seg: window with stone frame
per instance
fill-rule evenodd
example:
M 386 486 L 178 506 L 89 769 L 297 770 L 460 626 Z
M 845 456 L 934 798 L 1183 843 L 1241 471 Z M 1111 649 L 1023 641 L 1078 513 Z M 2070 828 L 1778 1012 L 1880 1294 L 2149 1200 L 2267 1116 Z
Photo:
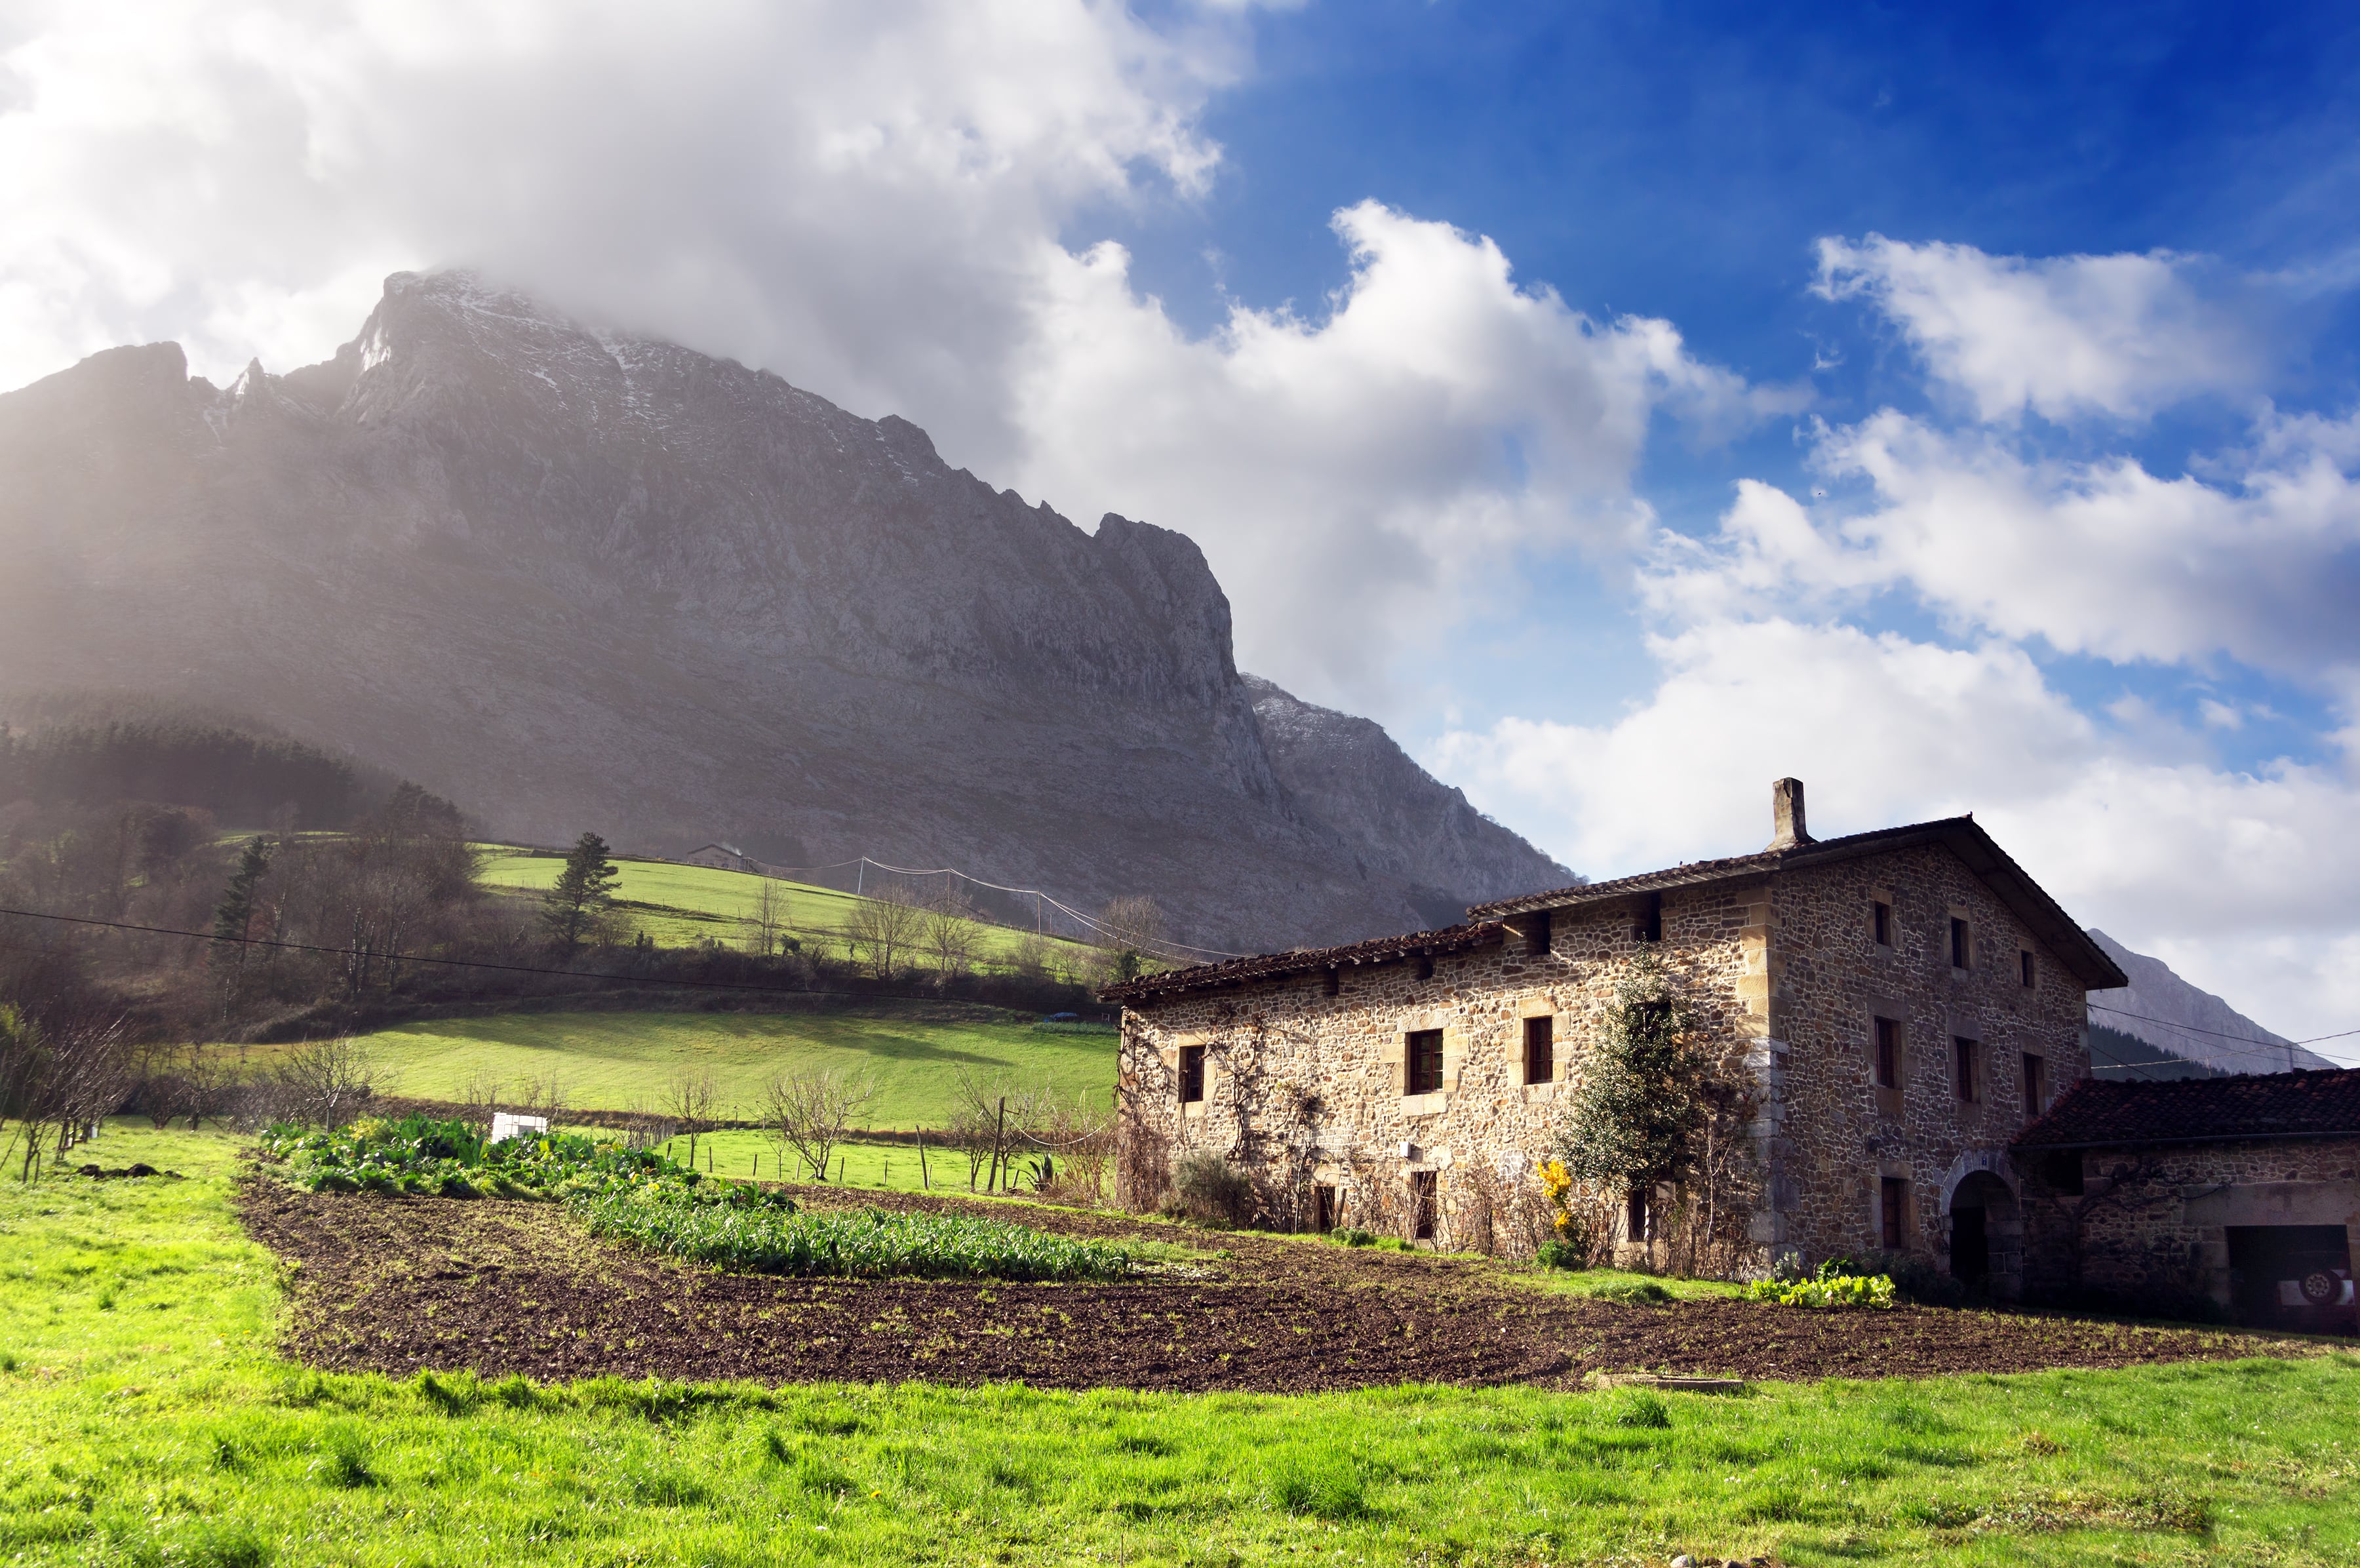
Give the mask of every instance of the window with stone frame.
M 1894 945 L 1895 932 L 1894 912 L 1892 905 L 1884 899 L 1875 899 L 1872 901 L 1871 920 L 1873 941 L 1877 945 L 1889 948 Z
M 1440 1029 L 1409 1031 L 1405 1036 L 1405 1093 L 1412 1095 L 1437 1093 L 1442 1089 L 1443 1075 L 1444 1035 Z
M 1962 970 L 1972 968 L 1972 947 L 1971 928 L 1968 920 L 1955 916 L 1950 918 L 1949 924 L 1950 962 L 1953 968 Z
M 1978 1098 L 1978 1066 L 1979 1042 L 1968 1037 L 1953 1037 L 1953 1080 L 1955 1098 L 1963 1103 L 1974 1103 Z
M 1880 1246 L 1886 1250 L 1898 1251 L 1906 1247 L 1906 1221 L 1907 1199 L 1907 1182 L 1906 1179 L 1887 1176 L 1880 1180 Z
M 1334 1184 L 1320 1183 L 1313 1186 L 1312 1227 L 1317 1233 L 1325 1234 L 1336 1228 L 1338 1214 L 1338 1190 Z
M 1201 1045 L 1184 1045 L 1180 1051 L 1179 1072 L 1179 1097 L 1183 1104 L 1201 1103 L 1206 1097 L 1206 1047 Z
M 2028 989 L 2035 988 L 2037 982 L 2037 961 L 2033 951 L 2028 949 L 2019 949 L 2019 962 L 2020 982 L 2023 987 Z
M 1550 1015 L 1525 1018 L 1524 1026 L 1524 1083 L 1528 1085 L 1550 1083 L 1554 1075 L 1554 1018 Z
M 1874 1083 L 1877 1088 L 1898 1090 L 1901 1086 L 1903 1028 L 1898 1020 L 1879 1016 L 1874 1021 Z
M 2044 1057 L 2027 1052 L 2021 1058 L 2025 1112 L 2027 1117 L 2038 1116 L 2046 1109 L 2046 1065 Z

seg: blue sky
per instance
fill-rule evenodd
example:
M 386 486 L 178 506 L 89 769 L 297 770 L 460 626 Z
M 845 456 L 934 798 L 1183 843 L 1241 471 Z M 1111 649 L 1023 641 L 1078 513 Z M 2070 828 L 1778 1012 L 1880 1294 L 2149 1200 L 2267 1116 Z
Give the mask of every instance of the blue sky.
M 1804 777 L 1823 833 L 1972 809 L 2076 913 L 2293 1035 L 2360 1023 L 2360 12 L 2320 5 L 1715 6 L 933 0 L 768 6 L 515 0 L 491 14 L 458 0 L 220 0 L 208 7 L 38 2 L 0 16 L 0 378 L 15 386 L 115 342 L 176 338 L 213 378 L 322 357 L 351 334 L 395 268 L 473 265 L 580 314 L 759 364 L 862 413 L 915 419 L 952 460 L 1089 525 L 1115 509 L 1196 538 L 1233 599 L 1240 662 L 1307 697 L 1379 716 L 1434 770 L 1572 866 L 1602 877 L 1755 845 L 1772 777 Z

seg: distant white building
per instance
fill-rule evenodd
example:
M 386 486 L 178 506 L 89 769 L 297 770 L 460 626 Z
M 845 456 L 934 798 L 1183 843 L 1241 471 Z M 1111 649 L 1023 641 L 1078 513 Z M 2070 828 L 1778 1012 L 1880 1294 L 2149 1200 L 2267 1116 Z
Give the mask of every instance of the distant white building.
M 682 858 L 684 863 L 748 873 L 759 873 L 761 867 L 755 860 L 735 846 L 716 842 L 704 845 Z

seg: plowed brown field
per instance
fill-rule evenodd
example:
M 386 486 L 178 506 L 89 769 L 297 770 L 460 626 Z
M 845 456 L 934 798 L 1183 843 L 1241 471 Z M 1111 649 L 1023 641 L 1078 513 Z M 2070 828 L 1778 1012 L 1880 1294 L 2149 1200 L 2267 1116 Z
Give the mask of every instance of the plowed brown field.
M 1630 1306 L 1542 1293 L 1483 1260 L 1349 1249 L 1306 1241 L 1207 1233 L 1115 1216 L 973 1203 L 975 1208 L 1055 1231 L 1228 1248 L 1230 1258 L 1114 1284 L 805 1280 L 726 1274 L 596 1242 L 556 1204 L 309 1194 L 258 1178 L 242 1189 L 241 1213 L 257 1238 L 297 1266 L 288 1352 L 313 1367 L 406 1375 L 424 1368 L 555 1380 L 606 1375 L 688 1379 L 1023 1381 L 1041 1387 L 1294 1392 L 1415 1381 L 1567 1386 L 1595 1371 L 1648 1371 L 1763 1378 L 1883 1377 L 2308 1354 L 2306 1342 L 2237 1332 L 2137 1325 L 2033 1313 L 1927 1309 L 1811 1311 L 1717 1300 Z M 798 1196 L 824 1205 L 970 1206 L 965 1200 L 805 1189 Z

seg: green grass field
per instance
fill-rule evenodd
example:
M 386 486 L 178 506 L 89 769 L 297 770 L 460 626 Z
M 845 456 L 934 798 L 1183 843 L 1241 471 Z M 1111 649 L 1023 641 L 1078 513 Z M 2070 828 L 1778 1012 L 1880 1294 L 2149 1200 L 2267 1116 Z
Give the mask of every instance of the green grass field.
M 815 951 L 841 957 L 846 953 L 842 931 L 859 900 L 850 893 L 738 872 L 660 861 L 616 857 L 621 876 L 615 892 L 628 927 L 661 946 L 688 946 L 713 940 L 729 947 L 742 944 L 741 919 L 751 910 L 766 879 L 784 901 L 787 923 L 798 939 Z M 486 845 L 481 877 L 488 887 L 533 893 L 546 892 L 563 866 L 564 853 Z M 974 925 L 978 962 L 988 966 L 1004 964 L 1013 957 L 1023 932 L 978 921 Z M 1085 969 L 1093 951 L 1081 944 L 1052 937 L 1050 964 L 1077 973 Z
M 213 1565 L 506 1563 L 1663 1563 L 1674 1552 L 1775 1556 L 1783 1564 L 2347 1563 L 2360 1553 L 2360 1357 L 1885 1383 L 1765 1385 L 1744 1399 L 1410 1387 L 1309 1397 L 1174 1396 L 933 1386 L 564 1385 L 312 1374 L 277 1356 L 278 1269 L 228 1212 L 229 1141 L 117 1128 L 89 1153 L 109 1166 L 143 1159 L 191 1173 L 187 1181 L 0 1183 L 0 1552 L 8 1563 Z
M 557 1079 L 574 1107 L 619 1110 L 657 1105 L 666 1083 L 680 1072 L 710 1069 L 720 1085 L 724 1117 L 755 1116 L 766 1080 L 777 1072 L 834 1069 L 867 1076 L 878 1085 L 863 1125 L 898 1129 L 941 1125 L 956 1103 L 961 1071 L 997 1091 L 1044 1086 L 1063 1096 L 1110 1094 L 1116 1072 L 1115 1035 L 1035 1030 L 1028 1020 L 967 1022 L 974 1009 L 917 1007 L 892 1016 L 704 1012 L 522 1013 L 409 1025 L 363 1037 L 380 1066 L 383 1092 L 429 1098 L 455 1099 L 480 1070 L 516 1088 L 526 1079 Z

